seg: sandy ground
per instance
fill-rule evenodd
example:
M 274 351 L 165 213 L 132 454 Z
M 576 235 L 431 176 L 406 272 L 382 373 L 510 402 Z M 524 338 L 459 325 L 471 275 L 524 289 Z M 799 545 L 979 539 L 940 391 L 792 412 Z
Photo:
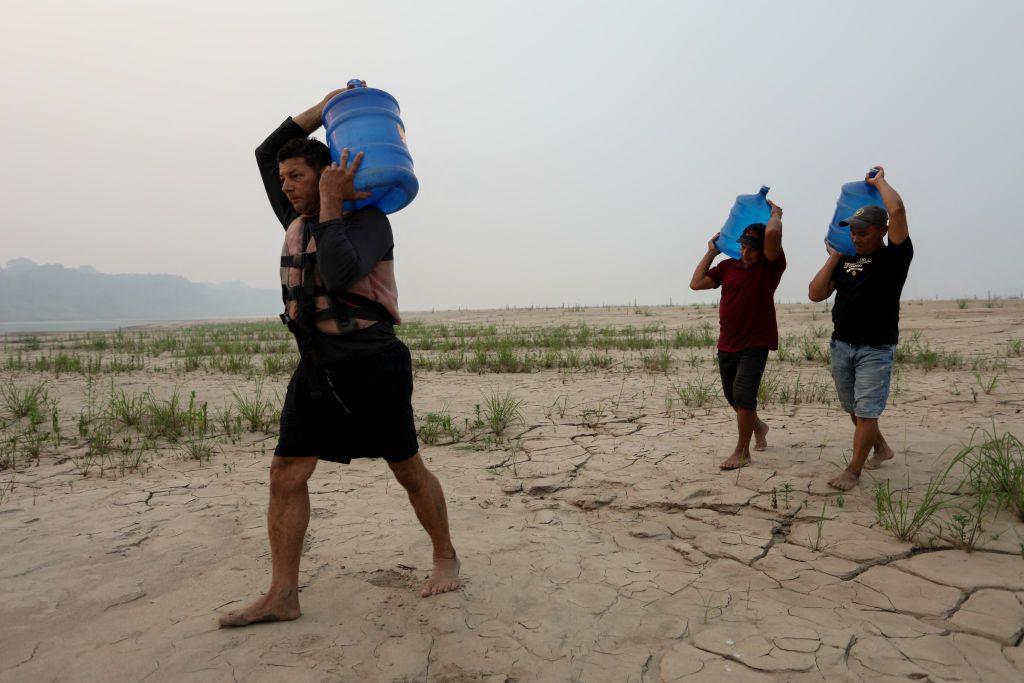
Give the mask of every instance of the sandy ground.
M 1024 526 L 1006 513 L 986 526 L 984 546 L 970 555 L 935 538 L 902 544 L 877 525 L 870 493 L 873 479 L 917 491 L 980 426 L 1024 434 L 1024 359 L 1010 357 L 992 394 L 982 393 L 971 371 L 904 369 L 900 394 L 881 421 L 897 457 L 840 501 L 824 484 L 848 456 L 853 428 L 832 404 L 772 405 L 761 412 L 771 428 L 769 449 L 742 471 L 724 474 L 716 469 L 734 441 L 731 413 L 720 403 L 707 411 L 666 410 L 665 396 L 699 371 L 714 376 L 710 349 L 702 349 L 700 367 L 691 369 L 680 351 L 668 375 L 617 368 L 596 372 L 489 375 L 426 372 L 417 377 L 415 404 L 418 415 L 447 406 L 460 420 L 492 389 L 509 390 L 526 400 L 525 423 L 511 430 L 519 445 L 481 452 L 456 444 L 424 447 L 424 456 L 445 487 L 455 543 L 463 559 L 464 587 L 454 593 L 422 600 L 415 590 L 429 570 L 430 547 L 400 488 L 380 461 L 320 465 L 311 481 L 312 517 L 301 574 L 303 616 L 294 622 L 218 631 L 215 617 L 256 596 L 269 582 L 269 561 L 264 519 L 272 437 L 253 434 L 201 467 L 166 453 L 145 476 L 81 478 L 67 460 L 51 456 L 15 474 L 16 486 L 0 509 L 0 681 L 78 680 L 147 681 L 489 681 L 1024 680 Z M 903 304 L 903 329 L 941 348 L 997 357 L 1007 340 L 1024 337 L 1024 302 L 1008 300 L 995 308 L 940 302 Z M 707 308 L 651 308 L 649 317 L 624 309 L 424 313 L 415 319 L 531 325 L 571 322 L 688 325 L 718 315 Z M 246 382 L 217 373 L 174 377 L 147 371 L 121 377 L 123 386 L 167 388 L 176 382 L 212 399 Z M 802 333 L 811 324 L 830 325 L 820 305 L 780 308 L 782 334 Z M 81 399 L 83 380 L 64 376 L 59 382 L 62 404 Z M 821 363 L 777 366 L 784 372 L 827 378 Z M 567 396 L 563 416 L 550 408 Z

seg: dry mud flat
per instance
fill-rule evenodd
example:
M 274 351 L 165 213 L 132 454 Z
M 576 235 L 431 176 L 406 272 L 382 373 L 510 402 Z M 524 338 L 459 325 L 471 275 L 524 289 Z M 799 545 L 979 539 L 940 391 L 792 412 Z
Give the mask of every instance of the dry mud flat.
M 429 546 L 401 490 L 380 461 L 320 465 L 311 483 L 312 516 L 301 578 L 304 615 L 296 622 L 218 631 L 215 616 L 258 594 L 270 576 L 264 517 L 271 434 L 253 433 L 219 441 L 211 462 L 196 463 L 165 447 L 144 474 L 82 476 L 62 449 L 0 474 L 0 482 L 16 481 L 0 507 L 0 680 L 590 681 L 925 680 L 1005 681 L 1024 679 L 1024 525 L 1009 511 L 987 515 L 977 548 L 969 555 L 929 524 L 913 542 L 901 542 L 879 524 L 871 487 L 879 480 L 912 492 L 914 503 L 978 427 L 1024 436 L 1024 361 L 1009 343 L 1024 336 L 1024 303 L 1005 300 L 993 306 L 939 302 L 905 304 L 903 328 L 936 349 L 963 354 L 962 363 L 928 369 L 906 362 L 882 426 L 897 456 L 841 499 L 824 484 L 848 454 L 853 429 L 828 399 L 777 400 L 762 411 L 771 428 L 769 449 L 748 468 L 724 475 L 716 469 L 732 441 L 733 421 L 721 402 L 695 408 L 683 388 L 715 375 L 711 348 L 673 350 L 667 372 L 646 370 L 638 354 L 618 353 L 610 367 L 511 374 L 419 371 L 415 401 L 418 416 L 444 409 L 467 429 L 485 397 L 498 390 L 523 399 L 523 423 L 509 426 L 503 439 L 465 434 L 454 444 L 444 434 L 422 452 L 445 486 L 454 539 L 463 560 L 465 586 L 455 593 L 421 600 L 414 590 L 429 568 Z M 716 310 L 706 307 L 433 313 L 413 318 L 452 325 L 664 325 L 669 331 L 715 320 Z M 176 385 L 213 401 L 252 384 L 245 377 L 207 372 L 177 374 L 149 367 L 115 377 L 116 384 L 167 394 Z M 782 335 L 800 335 L 829 323 L 820 306 L 782 306 Z M 827 381 L 824 363 L 801 360 L 773 365 L 780 380 Z M 49 378 L 64 410 L 77 411 L 86 389 L 81 375 Z M 24 386 L 42 375 L 7 370 L 2 377 Z

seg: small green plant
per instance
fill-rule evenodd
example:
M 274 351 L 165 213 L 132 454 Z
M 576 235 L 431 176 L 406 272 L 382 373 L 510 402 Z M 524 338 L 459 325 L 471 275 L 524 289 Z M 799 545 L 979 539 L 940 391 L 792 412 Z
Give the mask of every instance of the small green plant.
M 703 607 L 703 622 L 706 626 L 712 619 L 720 617 L 724 614 L 724 607 L 728 605 L 728 597 L 725 604 L 721 605 L 715 605 L 713 601 L 715 593 L 711 590 L 707 595 L 699 589 L 695 589 L 699 596 Z
M 564 394 L 555 399 L 548 411 L 548 416 L 550 420 L 552 415 L 558 415 L 559 419 L 564 419 L 564 417 L 568 407 L 568 394 Z
M 687 381 L 686 385 L 682 387 L 675 387 L 676 395 L 683 404 L 689 407 L 698 408 L 705 408 L 709 406 L 714 399 L 716 391 L 715 386 L 713 381 L 706 381 L 703 372 L 696 377 Z
M 150 402 L 150 396 L 147 391 L 140 394 L 127 394 L 122 388 L 115 392 L 112 384 L 110 397 L 107 407 L 107 412 L 110 418 L 119 422 L 125 426 L 139 428 L 142 424 L 148 406 Z
M 182 452 L 187 459 L 198 461 L 201 466 L 204 462 L 209 463 L 214 453 L 214 445 L 203 439 L 194 439 L 186 442 L 182 448 Z
M 641 360 L 643 368 L 650 372 L 657 372 L 666 373 L 670 368 L 672 360 L 672 353 L 670 349 L 657 349 L 649 353 L 641 353 Z
M 986 510 L 992 495 L 992 491 L 984 490 L 970 500 L 967 505 L 958 505 L 940 531 L 940 536 L 947 539 L 955 546 L 969 552 L 973 552 L 983 535 L 983 524 Z
M 523 401 L 515 397 L 509 392 L 501 393 L 493 392 L 485 397 L 482 412 L 477 415 L 479 420 L 482 416 L 483 421 L 497 437 L 501 437 L 510 425 L 523 422 L 523 416 L 522 409 Z
M 966 309 L 968 304 L 968 300 L 963 298 L 961 298 L 956 300 L 957 305 L 959 309 Z
M 23 434 L 23 442 L 26 454 L 38 464 L 40 459 L 43 446 L 50 440 L 51 436 L 50 432 L 45 432 L 33 427 Z
M 758 388 L 758 404 L 763 405 L 768 405 L 775 402 L 776 397 L 780 395 L 780 390 L 781 380 L 778 373 L 774 372 L 765 372 Z
M 823 528 L 826 520 L 826 514 L 828 502 L 827 499 L 823 501 L 821 512 L 816 522 L 816 536 L 814 540 L 811 544 L 811 549 L 815 551 L 819 551 L 821 546 L 821 541 L 823 532 Z
M 947 505 L 941 494 L 951 468 L 959 460 L 955 458 L 939 476 L 931 478 L 925 487 L 924 493 L 916 504 L 912 499 L 909 480 L 906 488 L 893 490 L 888 479 L 877 484 L 874 489 L 875 512 L 878 522 L 898 539 L 905 542 L 911 542 L 925 526 L 933 522 L 935 515 Z
M 984 431 L 982 440 L 975 442 L 972 436 L 972 442 L 963 448 L 957 458 L 963 465 L 966 471 L 965 483 L 969 491 L 978 498 L 989 494 L 996 503 L 998 509 L 1008 508 L 1017 514 L 1020 519 L 1024 521 L 1024 445 L 1019 438 L 1008 431 L 999 436 L 993 424 L 991 431 Z
M 445 408 L 438 412 L 429 412 L 426 416 L 424 422 L 420 427 L 418 431 L 420 439 L 426 444 L 431 445 L 436 444 L 442 434 L 447 435 L 451 443 L 458 442 L 462 436 L 461 430 L 455 423 L 448 409 Z
M 117 466 L 120 476 L 124 477 L 127 473 L 140 471 L 146 462 L 144 456 L 146 443 L 144 440 L 141 445 L 134 443 L 131 437 L 126 435 L 122 437 L 121 443 L 116 448 L 116 453 L 118 457 Z
M 12 380 L 8 380 L 0 385 L 0 398 L 9 414 L 18 419 L 23 418 L 34 412 L 42 410 L 49 398 L 45 383 L 40 383 L 20 389 Z
M 979 386 L 982 390 L 984 394 L 988 395 L 992 394 L 996 387 L 999 379 L 998 373 L 987 379 L 983 379 L 981 373 L 975 371 L 974 375 Z
M 248 427 L 249 431 L 254 432 L 262 431 L 268 424 L 268 417 L 271 410 L 271 403 L 263 396 L 264 384 L 262 377 L 255 380 L 255 388 L 251 397 L 247 394 L 240 393 L 232 389 L 232 395 L 239 415 L 244 421 Z
M 189 416 L 181 405 L 181 396 L 176 388 L 166 401 L 159 401 L 147 394 L 146 415 L 143 426 L 143 430 L 146 436 L 153 438 L 162 438 L 174 444 L 187 430 L 189 422 Z
M 783 495 L 784 506 L 786 509 L 790 509 L 790 495 L 793 490 L 793 488 L 790 482 L 785 482 L 782 487 Z
M 11 436 L 0 442 L 0 471 L 7 470 L 12 470 L 17 468 L 18 460 L 17 456 L 18 450 L 18 436 Z

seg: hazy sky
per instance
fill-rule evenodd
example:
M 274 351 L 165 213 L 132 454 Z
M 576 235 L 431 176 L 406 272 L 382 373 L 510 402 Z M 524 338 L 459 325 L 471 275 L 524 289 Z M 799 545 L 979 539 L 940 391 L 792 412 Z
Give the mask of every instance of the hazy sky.
M 781 300 L 805 301 L 807 282 L 824 260 L 823 238 L 842 183 L 861 178 L 869 165 L 880 162 L 906 203 L 916 253 L 904 297 L 1018 294 L 1024 287 L 1022 204 L 1024 149 L 1021 73 L 1024 68 L 1024 2 L 866 2 L 397 2 L 35 1 L 6 5 L 0 31 L 0 90 L 3 94 L 0 263 L 17 256 L 114 272 L 163 272 L 209 282 L 235 280 L 275 288 L 282 230 L 267 206 L 252 150 L 277 124 L 356 76 L 390 92 L 400 101 L 421 190 L 413 205 L 392 216 L 401 306 L 408 310 L 538 304 L 697 301 L 719 296 L 690 292 L 686 283 L 711 234 L 721 227 L 735 196 L 768 184 L 784 212 L 784 243 L 790 264 L 778 292 Z

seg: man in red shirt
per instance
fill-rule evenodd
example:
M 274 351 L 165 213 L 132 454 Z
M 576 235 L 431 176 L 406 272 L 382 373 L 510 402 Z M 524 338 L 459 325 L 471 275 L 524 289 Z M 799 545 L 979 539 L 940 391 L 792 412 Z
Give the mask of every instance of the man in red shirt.
M 694 291 L 722 287 L 718 356 L 724 396 L 737 413 L 738 440 L 734 452 L 719 466 L 725 471 L 745 466 L 751 459 L 749 444 L 752 435 L 756 437 L 755 450 L 761 451 L 767 447 L 766 436 L 769 428 L 757 415 L 757 396 L 769 350 L 778 348 L 778 334 L 774 302 L 774 296 L 787 262 L 782 247 L 782 209 L 770 201 L 771 215 L 767 225 L 758 223 L 747 226 L 738 241 L 741 245 L 741 259 L 727 259 L 712 268 L 711 263 L 720 252 L 715 246 L 718 233 L 708 242 L 708 250 L 695 269 L 690 285 Z

